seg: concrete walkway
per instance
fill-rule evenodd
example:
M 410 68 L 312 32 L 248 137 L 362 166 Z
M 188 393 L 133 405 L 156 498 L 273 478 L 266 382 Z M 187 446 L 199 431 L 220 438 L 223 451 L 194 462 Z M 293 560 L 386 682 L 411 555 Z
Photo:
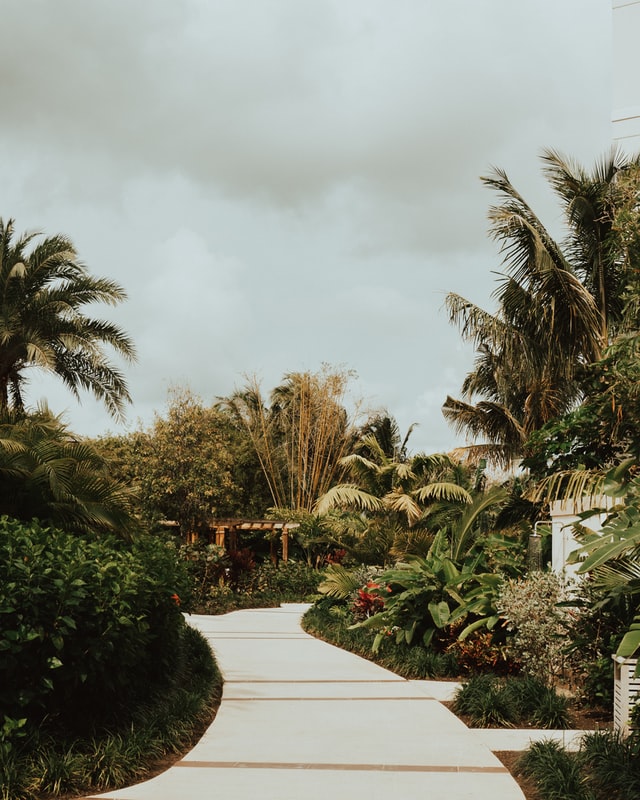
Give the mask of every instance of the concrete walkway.
M 290 605 L 282 608 L 235 612 L 221 616 L 193 616 L 188 618 L 210 641 L 225 680 L 222 702 L 217 717 L 193 750 L 163 774 L 133 787 L 110 792 L 99 797 L 123 800 L 332 800 L 415 800 L 419 798 L 455 800 L 523 800 L 522 791 L 488 746 L 440 703 L 449 686 L 427 681 L 407 681 L 377 665 L 322 642 L 304 633 L 298 624 L 306 606 Z

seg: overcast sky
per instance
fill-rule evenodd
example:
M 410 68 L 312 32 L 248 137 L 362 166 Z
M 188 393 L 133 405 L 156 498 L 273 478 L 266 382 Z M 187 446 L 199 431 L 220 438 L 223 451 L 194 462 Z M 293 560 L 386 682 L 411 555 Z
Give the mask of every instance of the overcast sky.
M 289 371 L 318 370 L 324 362 L 356 371 L 353 390 L 369 408 L 387 408 L 404 431 L 416 421 L 411 450 L 442 451 L 463 443 L 445 424 L 440 409 L 448 393 L 456 396 L 474 357 L 442 309 L 446 293 L 456 292 L 489 309 L 501 258 L 487 235 L 486 211 L 494 199 L 478 178 L 501 166 L 550 227 L 558 230 L 558 210 L 541 177 L 539 154 L 551 146 L 590 165 L 609 149 L 611 132 L 611 6 L 609 0 L 164 0 L 3 0 L 0 39 L 0 217 L 15 219 L 17 229 L 69 235 L 92 273 L 119 281 L 129 296 L 119 308 L 94 306 L 89 313 L 118 322 L 136 342 L 138 363 L 124 368 L 134 401 L 125 426 L 115 424 L 91 394 L 79 405 L 58 384 L 32 379 L 28 400 L 34 404 L 44 396 L 79 434 L 119 432 L 152 422 L 154 411 L 163 412 L 171 385 L 188 386 L 207 403 L 244 385 L 244 375 L 258 375 L 267 393 Z

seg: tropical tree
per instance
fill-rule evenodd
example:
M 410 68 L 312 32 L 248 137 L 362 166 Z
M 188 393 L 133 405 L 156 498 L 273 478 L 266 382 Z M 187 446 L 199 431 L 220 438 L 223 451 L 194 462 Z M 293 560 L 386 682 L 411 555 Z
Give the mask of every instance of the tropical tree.
M 92 445 L 71 433 L 65 425 L 45 407 L 30 415 L 7 412 L 0 421 L 0 514 L 27 522 L 37 517 L 42 523 L 61 528 L 69 532 L 86 534 L 113 533 L 129 538 L 139 531 L 140 527 L 135 514 L 136 496 L 131 484 L 119 481 L 112 476 L 109 464 Z
M 133 447 L 125 457 L 123 468 L 131 471 L 140 490 L 145 516 L 151 520 L 172 520 L 178 522 L 183 532 L 188 534 L 208 531 L 212 518 L 234 516 L 246 512 L 242 507 L 243 492 L 235 481 L 234 462 L 235 431 L 231 417 L 216 407 L 205 407 L 198 396 L 187 389 L 175 389 L 170 393 L 167 415 L 156 414 L 153 424 L 147 430 L 136 433 L 132 441 Z
M 355 436 L 354 424 L 345 406 L 349 381 L 353 373 L 324 367 L 319 373 L 289 373 L 284 376 L 283 383 L 273 389 L 267 402 L 256 379 L 250 380 L 243 390 L 221 400 L 220 406 L 231 411 L 248 432 L 268 483 L 274 507 L 311 511 L 318 497 L 328 490 L 340 475 L 340 459 L 351 449 Z
M 548 423 L 530 437 L 525 446 L 525 457 L 522 462 L 536 483 L 531 495 L 534 500 L 572 499 L 600 494 L 606 481 L 607 473 L 622 463 L 640 464 L 640 331 L 638 327 L 638 309 L 640 302 L 640 283 L 632 280 L 624 297 L 625 302 L 620 332 L 606 349 L 601 359 L 585 368 L 585 398 L 578 408 L 560 418 Z
M 396 450 L 389 457 L 373 433 L 363 435 L 351 454 L 342 457 L 340 464 L 353 480 L 349 483 L 336 484 L 317 500 L 314 513 L 323 514 L 334 508 L 345 508 L 358 511 L 373 512 L 387 512 L 402 517 L 408 526 L 412 526 L 423 517 L 425 504 L 433 501 L 442 500 L 470 503 L 472 498 L 468 490 L 458 483 L 446 479 L 448 469 L 453 471 L 453 464 L 448 456 L 443 454 L 404 456 L 396 457 Z M 367 453 L 368 458 L 360 453 Z
M 9 408 L 19 411 L 25 406 L 24 390 L 28 368 L 38 368 L 58 376 L 77 398 L 81 389 L 91 391 L 116 418 L 122 415 L 124 406 L 130 399 L 123 374 L 106 358 L 105 345 L 129 361 L 135 357 L 131 340 L 114 324 L 87 316 L 84 312 L 85 305 L 98 302 L 114 305 L 126 298 L 124 290 L 116 282 L 91 276 L 79 259 L 73 244 L 66 236 L 58 235 L 43 238 L 38 232 L 16 235 L 13 220 L 0 221 L 0 413 L 5 414 Z
M 360 562 L 381 564 L 404 556 L 409 553 L 425 554 L 430 548 L 436 531 L 459 510 L 473 502 L 468 470 L 462 470 L 445 454 L 408 454 L 406 448 L 407 436 L 402 440 L 394 420 L 381 418 L 382 426 L 364 426 L 364 433 L 353 448 L 353 452 L 343 457 L 340 463 L 349 482 L 334 484 L 316 503 L 313 513 L 325 519 L 326 526 L 333 531 L 333 544 L 343 548 Z M 394 429 L 396 434 L 390 437 L 385 434 Z M 379 438 L 377 434 L 380 429 L 385 435 Z
M 136 429 L 124 435 L 107 435 L 91 440 L 92 444 L 109 463 L 112 474 L 119 480 L 138 488 L 139 514 L 150 523 L 168 519 L 178 521 L 190 531 L 206 529 L 212 517 L 238 517 L 263 518 L 271 504 L 271 497 L 258 460 L 246 431 L 231 414 L 217 407 L 206 406 L 199 397 L 187 389 L 175 388 L 170 391 L 166 412 L 156 414 L 152 426 Z
M 361 457 L 374 459 L 381 451 L 387 459 L 403 462 L 408 459 L 408 442 L 417 424 L 411 424 L 403 438 L 398 423 L 387 411 L 380 411 L 373 414 L 359 429 L 358 438 L 355 449 Z M 375 440 L 376 446 L 370 453 L 367 443 L 370 436 Z
M 500 244 L 507 270 L 494 294 L 499 309 L 491 315 L 460 296 L 449 293 L 446 302 L 451 322 L 460 325 L 462 336 L 476 346 L 477 354 L 474 367 L 463 383 L 461 401 L 448 396 L 442 412 L 458 431 L 468 433 L 477 443 L 467 451 L 476 457 L 487 457 L 505 466 L 521 456 L 526 439 L 543 425 L 573 409 L 584 395 L 584 366 L 600 359 L 606 346 L 623 327 L 623 293 L 634 276 L 632 262 L 638 234 L 629 236 L 629 229 L 638 229 L 638 216 L 633 187 L 638 185 L 638 158 L 628 158 L 614 150 L 589 172 L 551 149 L 543 153 L 544 173 L 561 204 L 568 232 L 564 241 L 558 244 L 501 169 L 482 180 L 500 196 L 502 202 L 489 210 L 491 234 Z

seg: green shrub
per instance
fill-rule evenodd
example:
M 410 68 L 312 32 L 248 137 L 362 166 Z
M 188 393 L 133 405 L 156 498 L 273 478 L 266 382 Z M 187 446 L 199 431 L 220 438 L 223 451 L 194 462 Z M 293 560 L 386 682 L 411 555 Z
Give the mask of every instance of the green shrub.
M 380 664 L 406 678 L 422 680 L 442 678 L 456 676 L 459 671 L 459 665 L 454 655 L 450 653 L 443 653 L 418 645 L 402 647 L 398 646 L 390 648 L 388 653 L 384 652 L 381 656 Z
M 36 522 L 26 525 L 4 517 L 0 521 L 0 707 L 9 719 L 27 719 L 30 728 L 44 718 L 60 718 L 73 729 L 105 720 L 171 681 L 185 623 L 179 607 L 181 593 L 188 594 L 188 582 L 171 546 L 156 539 L 142 538 L 132 544 L 109 538 L 90 540 L 42 527 Z
M 272 597 L 280 602 L 304 601 L 318 594 L 318 586 L 322 579 L 323 573 L 302 562 L 291 561 L 279 562 L 277 566 L 270 561 L 266 561 L 244 577 L 239 588 L 247 593 L 267 597 Z
M 455 657 L 460 667 L 460 675 L 473 675 L 488 672 L 492 674 L 508 675 L 519 672 L 519 667 L 510 656 L 504 644 L 498 643 L 495 631 L 490 632 L 477 630 L 473 632 L 464 639 L 455 638 L 445 651 Z M 456 630 L 450 629 L 453 636 L 460 631 L 460 626 Z
M 634 736 L 624 739 L 615 731 L 599 731 L 584 735 L 578 753 L 569 753 L 556 741 L 535 742 L 521 757 L 516 766 L 517 773 L 533 780 L 542 800 L 636 800 L 640 795 L 640 743 Z
M 309 566 L 305 563 L 292 561 L 280 562 L 277 566 L 269 561 L 242 572 L 234 583 L 226 583 L 216 578 L 209 583 L 204 582 L 198 583 L 193 603 L 195 612 L 209 614 L 222 614 L 238 609 L 277 606 L 284 602 L 300 602 L 309 601 L 316 597 L 318 586 L 323 576 L 322 572 Z
M 0 748 L 0 800 L 38 799 L 47 794 L 88 794 L 129 785 L 146 777 L 157 760 L 181 751 L 199 737 L 209 723 L 221 696 L 222 679 L 206 640 L 198 631 L 185 626 L 182 633 L 180 651 L 174 655 L 179 666 L 171 687 L 156 692 L 145 704 L 129 708 L 110 729 L 96 730 L 88 737 L 75 737 L 63 727 L 55 727 L 52 720 L 46 720 L 7 751 Z
M 507 645 L 507 652 L 514 661 L 519 664 L 523 672 L 537 678 L 544 683 L 549 683 L 563 672 L 565 664 L 567 613 L 557 605 L 566 598 L 559 576 L 552 572 L 532 572 L 526 579 L 507 581 L 501 590 L 498 608 L 501 615 L 506 621 L 506 628 L 510 633 Z
M 183 560 L 192 581 L 192 603 L 194 608 L 198 609 L 204 607 L 210 598 L 211 590 L 224 585 L 227 571 L 230 567 L 230 561 L 224 547 L 201 540 L 191 543 L 182 543 L 178 548 L 179 557 Z
M 542 799 L 547 800 L 595 800 L 591 790 L 586 786 L 577 755 L 565 751 L 559 743 L 550 740 L 535 743 L 521 756 L 517 764 L 517 773 L 534 781 Z
M 504 691 L 503 685 L 496 676 L 489 674 L 484 674 L 475 677 L 464 683 L 456 692 L 453 703 L 453 709 L 456 713 L 468 718 L 472 727 L 513 727 L 518 720 L 517 707 L 508 693 Z
M 484 674 L 473 677 L 463 684 L 454 697 L 453 708 L 455 712 L 469 718 L 472 727 L 512 727 L 520 725 L 531 725 L 541 728 L 566 729 L 570 724 L 567 698 L 556 693 L 554 689 L 534 678 L 525 676 L 503 678 L 490 674 Z
M 636 800 L 640 795 L 640 741 L 636 734 L 624 739 L 616 731 L 600 731 L 594 733 L 586 734 L 581 743 L 580 757 L 584 772 L 588 772 L 588 783 L 597 796 L 614 800 Z

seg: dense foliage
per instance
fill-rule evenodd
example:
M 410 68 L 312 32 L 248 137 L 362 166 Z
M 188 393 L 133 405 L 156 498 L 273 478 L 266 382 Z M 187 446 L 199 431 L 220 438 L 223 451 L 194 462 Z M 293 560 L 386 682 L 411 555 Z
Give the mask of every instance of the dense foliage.
M 232 415 L 216 406 L 206 406 L 199 397 L 187 389 L 171 391 L 165 415 L 157 413 L 152 425 L 123 436 L 105 436 L 94 441 L 93 445 L 110 461 L 115 475 L 123 482 L 128 482 L 137 488 L 139 514 L 149 525 L 164 520 L 177 521 L 183 535 L 207 532 L 211 518 L 242 517 L 263 517 L 269 505 L 270 497 L 257 457 L 245 430 Z
M 113 476 L 111 465 L 92 444 L 72 434 L 63 423 L 43 407 L 37 412 L 27 415 L 8 411 L 0 421 L 0 513 L 27 522 L 37 517 L 42 522 L 79 534 L 108 533 L 129 537 L 138 531 L 139 525 L 135 515 L 136 494 L 130 483 Z
M 175 669 L 185 625 L 180 609 L 180 597 L 188 591 L 187 579 L 172 547 L 156 539 L 140 538 L 130 545 L 111 538 L 94 539 L 77 537 L 55 529 L 42 527 L 36 522 L 25 525 L 4 517 L 0 519 L 0 704 L 6 717 L 25 721 L 28 729 L 43 721 L 75 730 L 102 724 L 131 704 L 135 705 L 170 681 Z
M 533 780 L 541 800 L 631 800 L 636 800 L 640 794 L 640 744 L 637 733 L 625 740 L 616 733 L 609 730 L 587 734 L 581 741 L 578 752 L 570 752 L 556 741 L 544 741 L 535 743 L 520 758 L 517 768 L 520 774 Z

